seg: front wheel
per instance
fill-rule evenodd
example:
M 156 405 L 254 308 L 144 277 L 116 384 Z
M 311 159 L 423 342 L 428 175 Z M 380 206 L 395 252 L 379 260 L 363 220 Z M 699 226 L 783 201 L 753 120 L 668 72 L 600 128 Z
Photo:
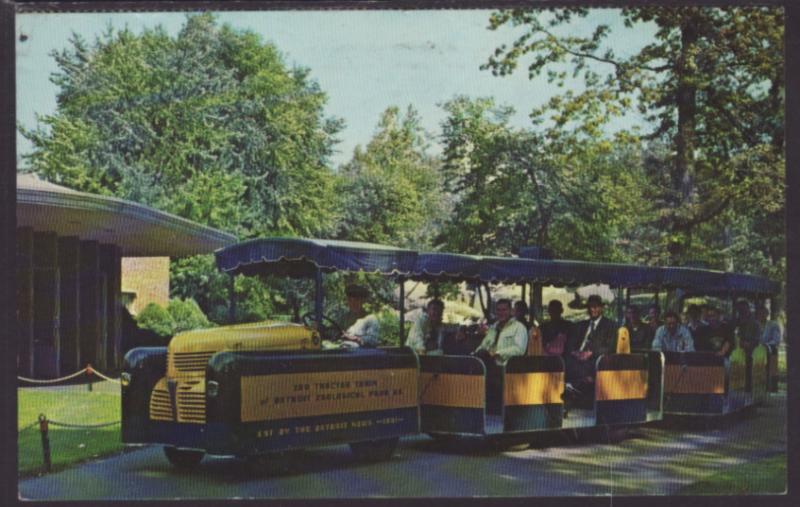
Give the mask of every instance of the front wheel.
M 205 454 L 204 451 L 181 449 L 167 445 L 164 449 L 164 453 L 170 463 L 177 468 L 186 469 L 191 468 L 199 464 Z
M 358 460 L 369 461 L 380 461 L 389 459 L 394 452 L 399 442 L 399 438 L 393 438 L 369 441 L 361 442 L 354 442 L 349 444 L 352 452 Z

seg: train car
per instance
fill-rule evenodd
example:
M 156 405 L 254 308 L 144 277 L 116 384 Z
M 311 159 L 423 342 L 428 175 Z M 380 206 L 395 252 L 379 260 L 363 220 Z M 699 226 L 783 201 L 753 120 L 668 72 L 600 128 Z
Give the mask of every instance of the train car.
M 575 403 L 568 397 L 563 357 L 545 355 L 535 334 L 525 356 L 512 357 L 502 369 L 500 404 L 488 404 L 486 370 L 480 359 L 461 355 L 421 356 L 420 393 L 421 430 L 433 436 L 476 437 L 499 441 L 516 441 L 545 432 L 588 429 L 602 426 L 635 425 L 662 420 L 663 355 L 659 352 L 645 351 L 631 353 L 626 334 L 620 332 L 617 353 L 596 358 L 594 392 L 589 395 L 590 403 Z M 417 257 L 416 268 L 406 277 L 429 282 L 467 282 L 485 289 L 487 301 L 491 300 L 489 285 L 495 283 L 531 285 L 531 296 L 535 293 L 535 284 L 564 285 L 607 281 L 615 273 L 612 283 L 619 284 L 624 270 L 629 285 L 645 285 L 645 276 L 632 267 L 591 263 L 437 253 L 420 253 Z
M 777 354 L 771 354 L 766 346 L 759 344 L 748 354 L 737 341 L 728 358 L 711 353 L 698 352 L 666 353 L 664 393 L 664 414 L 671 417 L 698 417 L 711 418 L 727 416 L 765 403 L 768 399 L 768 394 L 777 383 Z M 710 270 L 681 267 L 663 268 L 661 283 L 662 287 L 682 290 L 684 296 L 695 296 L 702 295 L 735 300 L 741 297 L 746 297 L 759 302 L 774 295 L 778 290 L 777 284 L 760 277 Z
M 665 352 L 666 358 L 664 392 L 664 411 L 667 416 L 723 416 L 743 410 L 761 403 L 765 400 L 767 393 L 766 353 L 763 346 L 759 346 L 753 355 L 752 372 L 752 386 L 748 385 L 748 367 L 745 355 L 740 349 L 732 354 L 727 365 L 725 357 L 710 353 L 696 352 L 683 353 Z
M 601 356 L 596 363 L 597 376 L 592 404 L 570 407 L 565 399 L 564 363 L 560 357 L 544 356 L 521 356 L 511 358 L 502 370 L 502 402 L 494 409 L 487 403 L 485 369 L 481 360 L 465 356 L 439 356 L 421 357 L 420 392 L 421 430 L 433 436 L 481 437 L 496 440 L 518 440 L 522 436 L 562 430 L 574 430 L 616 425 L 636 425 L 662 419 L 660 386 L 662 357 L 659 353 L 643 354 L 620 353 Z M 648 384 L 655 384 L 656 389 L 648 389 Z
M 321 350 L 320 326 L 278 322 L 264 322 L 184 332 L 174 337 L 166 348 L 135 348 L 126 355 L 122 375 L 122 442 L 162 444 L 168 461 L 181 468 L 195 465 L 207 454 L 259 459 L 270 452 L 348 442 L 356 455 L 370 460 L 390 456 L 401 436 L 419 432 L 418 378 L 419 364 L 414 352 L 403 348 Z M 228 273 L 269 274 L 316 279 L 316 322 L 322 322 L 322 273 L 343 269 L 385 274 L 402 273 L 414 253 L 375 245 L 276 238 L 266 241 L 245 242 L 225 250 L 217 256 L 220 269 Z
M 271 453 L 293 449 L 347 443 L 360 458 L 379 459 L 391 455 L 400 437 L 423 432 L 434 436 L 471 437 L 494 440 L 522 439 L 546 432 L 649 423 L 661 420 L 665 414 L 723 414 L 764 401 L 769 381 L 769 358 L 761 346 L 748 359 L 739 349 L 732 354 L 729 368 L 719 357 L 701 354 L 663 354 L 657 351 L 631 351 L 624 328 L 619 329 L 616 352 L 598 357 L 595 362 L 595 380 L 588 404 L 571 401 L 562 357 L 545 355 L 535 333 L 525 355 L 510 358 L 501 369 L 499 403 L 488 403 L 486 368 L 481 360 L 464 354 L 470 350 L 438 356 L 421 356 L 404 346 L 404 281 L 467 282 L 485 288 L 487 316 L 491 298 L 490 283 L 519 284 L 530 287 L 531 301 L 541 304 L 541 286 L 605 283 L 617 288 L 679 286 L 732 289 L 744 283 L 757 284 L 752 278 L 713 273 L 601 263 L 419 252 L 366 243 L 290 238 L 267 238 L 240 243 L 216 252 L 217 268 L 231 276 L 231 294 L 234 275 L 303 278 L 314 280 L 313 311 L 303 316 L 302 323 L 272 322 L 233 325 L 180 333 L 166 347 L 135 348 L 126 355 L 122 375 L 122 442 L 162 444 L 168 461 L 183 468 L 197 464 L 205 454 L 235 456 L 259 460 Z M 392 278 L 399 282 L 400 314 L 396 346 L 375 348 L 324 348 L 321 343 L 334 343 L 341 327 L 324 314 L 323 274 L 337 272 L 364 272 Z M 756 292 L 761 295 L 775 287 L 762 284 Z M 231 321 L 235 322 L 235 298 L 231 296 Z

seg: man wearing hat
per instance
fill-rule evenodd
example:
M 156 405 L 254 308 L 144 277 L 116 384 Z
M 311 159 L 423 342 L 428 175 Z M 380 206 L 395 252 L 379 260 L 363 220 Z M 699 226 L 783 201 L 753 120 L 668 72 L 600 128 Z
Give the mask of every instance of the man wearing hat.
M 587 308 L 588 318 L 578 323 L 574 328 L 574 333 L 568 347 L 568 353 L 566 357 L 566 381 L 584 394 L 592 393 L 594 388 L 595 368 L 596 361 L 599 356 L 616 352 L 617 326 L 609 319 L 603 316 L 603 302 L 599 295 L 590 295 L 587 300 Z
M 341 319 L 342 328 L 345 329 L 342 338 L 353 342 L 364 347 L 377 347 L 379 343 L 380 327 L 379 321 L 375 315 L 368 314 L 364 308 L 364 304 L 369 296 L 369 292 L 366 287 L 359 285 L 352 284 L 347 286 L 345 291 L 347 299 L 348 312 Z

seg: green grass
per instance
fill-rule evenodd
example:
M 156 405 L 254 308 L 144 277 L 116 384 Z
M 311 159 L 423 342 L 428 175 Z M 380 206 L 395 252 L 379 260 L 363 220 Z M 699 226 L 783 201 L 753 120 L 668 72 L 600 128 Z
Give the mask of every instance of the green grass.
M 106 423 L 120 420 L 120 398 L 118 390 L 97 389 L 89 393 L 85 387 L 77 387 L 63 390 L 18 389 L 18 469 L 20 476 L 28 476 L 44 471 L 44 466 L 41 436 L 38 425 L 28 427 L 37 420 L 41 412 L 50 420 L 69 424 L 88 425 Z M 68 465 L 93 458 L 118 452 L 123 449 L 120 437 L 120 425 L 116 425 L 95 429 L 78 429 L 58 427 L 51 424 L 49 430 L 52 470 L 61 469 Z
M 787 477 L 786 464 L 787 458 L 784 453 L 773 457 L 750 463 L 733 466 L 683 488 L 677 493 L 684 495 L 732 495 L 755 494 L 781 494 L 785 492 L 787 483 Z

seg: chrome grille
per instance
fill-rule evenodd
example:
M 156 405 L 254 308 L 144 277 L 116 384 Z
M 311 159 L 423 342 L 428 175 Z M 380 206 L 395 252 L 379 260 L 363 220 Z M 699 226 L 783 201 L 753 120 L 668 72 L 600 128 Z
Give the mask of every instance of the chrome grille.
M 215 352 L 213 351 L 205 351 L 203 352 L 179 352 L 172 354 L 171 360 L 172 359 L 175 370 L 182 373 L 204 373 L 209 360 Z
M 205 392 L 190 390 L 200 382 L 186 382 L 179 385 L 177 394 L 178 422 L 205 423 Z
M 150 404 L 150 419 L 155 420 L 173 421 L 173 417 L 169 394 L 166 390 L 154 389 L 151 395 Z

